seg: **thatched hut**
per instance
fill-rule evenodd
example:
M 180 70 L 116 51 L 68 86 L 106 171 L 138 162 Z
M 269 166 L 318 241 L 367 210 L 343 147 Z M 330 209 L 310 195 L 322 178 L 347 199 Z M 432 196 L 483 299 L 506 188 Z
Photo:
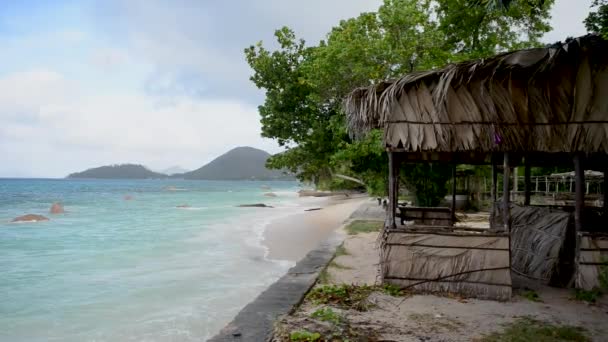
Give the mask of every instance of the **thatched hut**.
M 608 90 L 608 43 L 596 35 L 588 35 L 551 46 L 504 53 L 491 58 L 452 64 L 441 69 L 408 74 L 398 79 L 354 90 L 345 101 L 350 133 L 356 139 L 372 129 L 384 129 L 383 141 L 389 156 L 389 205 L 382 251 L 384 279 L 405 287 L 417 286 L 426 290 L 451 291 L 470 293 L 481 284 L 504 287 L 504 291 L 485 296 L 504 299 L 510 292 L 510 271 L 545 283 L 556 274 L 572 278 L 575 271 L 577 287 L 592 283 L 581 272 L 591 266 L 599 267 L 600 260 L 580 259 L 580 241 L 584 234 L 586 245 L 593 246 L 594 235 L 586 232 L 607 231 L 606 226 L 597 226 L 598 220 L 587 220 L 590 211 L 584 208 L 585 170 L 608 171 Z M 456 164 L 491 164 L 493 172 L 491 235 L 497 238 L 501 236 L 508 241 L 505 255 L 505 242 L 492 240 L 491 246 L 476 243 L 475 239 L 490 232 L 457 233 L 450 223 L 442 227 L 415 225 L 409 228 L 396 223 L 399 164 L 407 162 L 438 162 Z M 575 208 L 540 208 L 530 206 L 530 166 L 575 166 Z M 522 165 L 525 169 L 525 199 L 523 207 L 510 203 L 510 168 Z M 497 193 L 498 164 L 502 164 L 504 190 L 500 200 Z M 413 250 L 418 262 L 436 263 L 436 268 L 416 266 L 409 257 Z M 443 244 L 417 244 L 421 228 L 429 239 Z M 608 216 L 608 202 L 603 200 L 603 208 L 594 210 L 594 215 Z M 394 240 L 404 232 L 416 237 L 395 245 Z M 464 254 L 471 256 L 475 252 L 477 261 L 463 266 Z M 434 239 L 432 234 L 454 234 L 454 239 Z M 563 270 L 569 265 L 576 269 L 565 276 Z M 450 218 L 455 219 L 453 198 Z M 470 235 L 470 241 L 455 241 Z M 395 253 L 395 247 L 403 248 L 402 253 Z M 450 272 L 450 262 L 458 267 Z M 604 178 L 604 194 L 608 187 Z M 496 253 L 503 255 L 503 259 L 495 257 Z M 402 260 L 407 266 L 397 266 Z

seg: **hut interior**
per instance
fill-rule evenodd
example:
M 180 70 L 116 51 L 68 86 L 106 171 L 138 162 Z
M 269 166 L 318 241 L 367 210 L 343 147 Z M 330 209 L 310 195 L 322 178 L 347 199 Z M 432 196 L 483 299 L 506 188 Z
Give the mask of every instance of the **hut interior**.
M 383 142 L 389 155 L 389 204 L 381 248 L 381 273 L 384 281 L 415 290 L 434 292 L 451 292 L 486 298 L 504 299 L 509 297 L 514 280 L 519 277 L 538 283 L 589 289 L 597 285 L 597 277 L 608 253 L 608 201 L 598 196 L 597 200 L 586 201 L 588 178 L 601 179 L 601 193 L 606 194 L 608 186 L 608 97 L 602 95 L 608 91 L 608 42 L 595 35 L 588 35 L 550 46 L 504 53 L 491 58 L 452 64 L 438 70 L 410 73 L 398 79 L 354 90 L 345 101 L 350 134 L 357 139 L 373 129 L 384 130 Z M 450 208 L 405 208 L 398 211 L 399 167 L 404 163 L 450 163 L 455 178 L 457 165 L 492 165 L 490 229 L 456 227 L 456 181 L 452 182 Z M 536 166 L 568 166 L 575 170 L 568 178 L 574 193 L 572 201 L 542 205 L 530 203 L 534 184 L 529 170 Z M 511 193 L 518 186 L 512 180 L 513 167 L 524 167 L 523 204 L 513 203 Z M 498 172 L 502 172 L 502 193 L 498 192 Z

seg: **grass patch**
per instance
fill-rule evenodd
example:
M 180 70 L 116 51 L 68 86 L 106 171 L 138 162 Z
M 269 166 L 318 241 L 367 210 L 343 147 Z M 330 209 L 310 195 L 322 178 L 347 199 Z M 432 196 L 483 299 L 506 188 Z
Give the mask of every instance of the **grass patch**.
M 315 304 L 326 304 L 335 305 L 347 309 L 354 309 L 358 311 L 367 311 L 371 306 L 367 301 L 368 296 L 374 291 L 374 287 L 368 286 L 363 286 L 347 285 L 325 285 L 313 288 L 306 297 Z
M 381 230 L 383 222 L 377 221 L 373 221 L 357 220 L 352 222 L 347 226 L 345 228 L 346 232 L 350 235 L 355 235 L 361 233 L 377 232 Z
M 348 266 L 342 265 L 340 264 L 335 261 L 332 261 L 329 265 L 329 266 L 337 269 L 348 270 L 353 268 Z
M 342 317 L 331 309 L 332 308 L 326 307 L 318 309 L 311 314 L 311 318 L 315 318 L 325 322 L 329 322 L 334 324 L 336 325 L 342 322 Z
M 386 294 L 391 296 L 398 297 L 405 296 L 407 293 L 399 287 L 395 285 L 391 284 L 383 284 L 380 288 L 382 292 Z
M 328 271 L 328 267 L 325 267 L 319 274 L 318 279 L 318 283 L 323 284 L 327 284 L 329 283 L 331 278 Z
M 479 341 L 484 342 L 520 342 L 533 341 L 537 342 L 564 341 L 574 341 L 581 342 L 592 341 L 583 333 L 585 332 L 583 328 L 564 325 L 555 325 L 535 320 L 529 317 L 523 317 L 507 325 L 505 330 L 501 332 L 496 332 L 486 336 Z
M 574 299 L 577 300 L 582 301 L 593 304 L 596 303 L 599 298 L 603 296 L 604 292 L 600 289 L 594 288 L 593 290 L 575 289 L 574 292 Z
M 342 243 L 341 245 L 336 248 L 335 257 L 343 256 L 345 255 L 349 255 L 348 251 L 346 249 Z
M 290 336 L 290 340 L 296 342 L 294 341 L 312 342 L 317 341 L 321 339 L 321 334 L 320 334 L 316 332 L 310 332 L 306 330 L 299 330 L 291 332 Z
M 541 298 L 540 297 L 536 291 L 532 290 L 526 290 L 520 295 L 523 297 L 531 301 L 536 302 L 542 302 Z

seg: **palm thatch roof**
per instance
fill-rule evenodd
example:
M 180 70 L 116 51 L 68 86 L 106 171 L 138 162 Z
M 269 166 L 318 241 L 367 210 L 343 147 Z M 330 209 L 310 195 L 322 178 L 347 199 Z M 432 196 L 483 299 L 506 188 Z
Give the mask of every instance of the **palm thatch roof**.
M 354 90 L 345 101 L 350 134 L 357 139 L 373 128 L 383 128 L 385 146 L 412 152 L 421 151 L 449 152 L 474 151 L 484 152 L 501 151 L 542 152 L 595 152 L 606 153 L 608 149 L 608 54 L 608 42 L 595 35 L 588 35 L 548 47 L 523 50 L 501 54 L 490 58 L 449 65 L 442 69 L 408 74 L 397 80 L 383 82 L 373 86 Z

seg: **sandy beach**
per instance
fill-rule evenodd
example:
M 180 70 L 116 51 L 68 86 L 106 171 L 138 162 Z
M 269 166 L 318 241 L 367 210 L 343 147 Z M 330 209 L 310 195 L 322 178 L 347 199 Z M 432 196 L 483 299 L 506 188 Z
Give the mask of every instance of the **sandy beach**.
M 265 230 L 263 243 L 269 250 L 267 257 L 271 259 L 280 260 L 298 261 L 321 242 L 328 238 L 333 232 L 340 228 L 353 212 L 364 203 L 370 200 L 368 196 L 352 196 L 348 197 L 340 196 L 335 196 L 322 201 L 319 206 L 321 210 L 304 212 L 274 221 Z

